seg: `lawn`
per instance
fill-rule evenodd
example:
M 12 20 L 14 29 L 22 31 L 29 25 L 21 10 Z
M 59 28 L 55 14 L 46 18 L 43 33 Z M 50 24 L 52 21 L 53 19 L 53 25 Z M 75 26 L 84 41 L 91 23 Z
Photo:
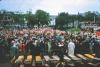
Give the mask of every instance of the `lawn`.
M 67 30 L 65 30 L 73 33 L 75 32 L 79 32 L 82 31 L 78 28 L 71 28 Z

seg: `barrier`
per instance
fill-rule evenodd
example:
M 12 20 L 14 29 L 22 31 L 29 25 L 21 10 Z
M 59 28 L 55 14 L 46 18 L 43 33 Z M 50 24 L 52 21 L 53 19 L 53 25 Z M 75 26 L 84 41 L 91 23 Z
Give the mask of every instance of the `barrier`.
M 95 55 L 91 54 L 77 54 L 74 56 L 70 56 L 64 55 L 63 59 L 64 57 L 64 61 L 62 61 L 64 62 L 60 61 L 60 57 L 56 55 L 50 56 L 47 55 L 43 56 L 43 58 L 40 56 L 35 56 L 35 59 L 33 59 L 32 55 L 27 55 L 26 59 L 24 55 L 23 55 L 16 57 L 14 56 L 11 61 L 12 66 L 15 67 L 20 67 L 22 65 L 24 67 L 43 67 L 41 66 L 48 67 L 55 67 L 59 65 L 60 63 L 64 63 L 67 67 L 96 67 L 100 65 L 100 58 L 96 58 Z
M 95 57 L 89 54 L 85 54 L 83 55 L 91 59 L 94 59 Z
M 33 62 L 32 58 L 33 60 L 32 55 L 28 55 L 26 59 L 24 61 L 24 67 L 31 67 L 32 65 L 32 60 Z
M 100 58 L 96 58 L 95 55 L 96 54 L 88 54 L 80 55 L 82 54 L 78 54 L 76 55 L 84 60 L 81 62 L 84 62 L 84 67 L 86 66 L 87 67 L 100 67 Z
M 11 65 L 12 63 L 11 67 L 18 67 L 23 66 L 24 67 L 23 64 L 24 60 L 24 56 L 22 55 L 20 56 L 14 56 L 12 60 L 11 61 Z

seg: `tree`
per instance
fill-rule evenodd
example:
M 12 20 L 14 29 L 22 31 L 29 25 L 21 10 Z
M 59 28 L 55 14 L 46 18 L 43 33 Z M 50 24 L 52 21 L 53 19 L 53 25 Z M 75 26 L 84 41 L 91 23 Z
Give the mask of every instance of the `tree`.
M 68 26 L 69 18 L 69 17 L 68 13 L 63 12 L 59 14 L 56 18 L 56 28 L 63 29 L 64 29 L 65 26 Z
M 97 18 L 97 15 L 93 12 L 87 11 L 89 12 L 85 12 L 85 15 L 84 20 L 89 21 L 94 21 L 94 17 Z
M 13 18 L 12 18 L 14 14 L 14 12 L 9 11 L 5 10 L 1 10 L 0 13 L 0 26 L 4 27 L 2 28 L 7 28 L 7 26 L 10 26 L 13 22 Z
M 31 11 L 28 11 L 26 15 L 26 19 L 28 23 L 27 22 L 28 26 L 29 27 L 33 27 L 33 26 L 38 24 L 35 14 L 34 16 Z
M 84 21 L 84 16 L 82 16 L 82 15 L 78 13 L 77 18 L 78 22 Z
M 22 14 L 14 14 L 13 16 L 14 22 L 14 24 L 18 24 L 23 25 L 24 23 L 24 15 Z
M 50 21 L 50 18 L 49 13 L 46 12 L 42 10 L 37 10 L 35 14 L 38 24 L 38 26 L 43 25 L 41 26 L 45 25 L 48 25 Z

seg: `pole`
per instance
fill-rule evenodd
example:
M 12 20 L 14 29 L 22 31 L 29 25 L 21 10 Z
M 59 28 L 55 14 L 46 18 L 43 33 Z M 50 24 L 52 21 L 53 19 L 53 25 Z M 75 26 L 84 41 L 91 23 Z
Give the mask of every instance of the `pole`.
M 94 24 L 95 22 L 95 15 L 94 17 Z

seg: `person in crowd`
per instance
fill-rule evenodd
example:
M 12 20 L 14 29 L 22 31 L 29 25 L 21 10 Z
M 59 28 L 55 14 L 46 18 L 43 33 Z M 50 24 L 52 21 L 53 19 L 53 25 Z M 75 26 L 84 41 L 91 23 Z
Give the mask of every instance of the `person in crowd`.
M 68 44 L 68 56 L 73 57 L 74 55 L 75 48 L 75 44 L 70 38 L 70 42 Z
M 38 44 L 40 45 L 39 48 L 42 55 L 45 55 L 45 48 L 44 41 L 42 41 Z
M 4 58 L 7 52 L 7 47 L 8 45 L 6 41 L 4 36 L 1 36 L 0 39 L 0 58 Z
M 13 57 L 17 55 L 18 55 L 19 51 L 18 45 L 19 47 L 19 42 L 17 40 L 13 40 L 12 43 L 12 45 L 10 49 L 10 53 L 11 57 Z
M 100 58 L 100 41 L 96 40 L 96 43 L 94 45 L 94 52 L 96 55 L 96 57 Z
M 3 40 L 3 39 L 6 40 L 7 40 L 9 51 L 10 49 L 11 56 L 17 55 L 18 54 L 20 49 L 21 49 L 21 52 L 24 52 L 24 50 L 26 55 L 31 53 L 34 56 L 40 53 L 41 54 L 46 55 L 50 55 L 52 53 L 53 56 L 55 54 L 61 56 L 59 57 L 63 57 L 63 55 L 66 51 L 63 49 L 67 49 L 67 54 L 70 56 L 74 56 L 74 53 L 83 53 L 87 52 L 89 53 L 93 53 L 94 50 L 95 52 L 98 57 L 100 56 L 99 53 L 100 52 L 98 47 L 99 47 L 98 41 L 97 44 L 94 40 L 96 39 L 91 39 L 91 37 L 88 41 L 87 35 L 88 37 L 88 32 L 85 31 L 84 34 L 82 30 L 81 32 L 83 33 L 76 33 L 78 34 L 73 33 L 69 33 L 71 32 L 65 34 L 64 32 L 66 31 L 56 30 L 55 28 L 55 30 L 51 28 L 44 28 L 40 27 L 42 28 L 25 29 L 26 30 L 22 29 L 16 29 L 16 31 L 12 30 L 4 30 L 0 31 L 5 38 L 1 38 L 0 39 L 0 55 L 3 55 L 4 49 L 2 48 L 3 47 L 1 46 L 5 44 L 2 44 Z M 75 39 L 74 41 L 71 39 Z M 23 42 L 18 42 L 21 41 Z M 89 35 L 91 35 L 90 33 Z
M 63 59 L 64 55 L 64 41 L 63 40 L 59 42 L 58 45 L 59 52 L 58 56 L 60 57 L 60 61 L 64 61 L 64 57 Z
M 21 53 L 25 55 L 26 51 L 26 45 L 24 41 L 21 41 L 19 47 L 20 53 Z

